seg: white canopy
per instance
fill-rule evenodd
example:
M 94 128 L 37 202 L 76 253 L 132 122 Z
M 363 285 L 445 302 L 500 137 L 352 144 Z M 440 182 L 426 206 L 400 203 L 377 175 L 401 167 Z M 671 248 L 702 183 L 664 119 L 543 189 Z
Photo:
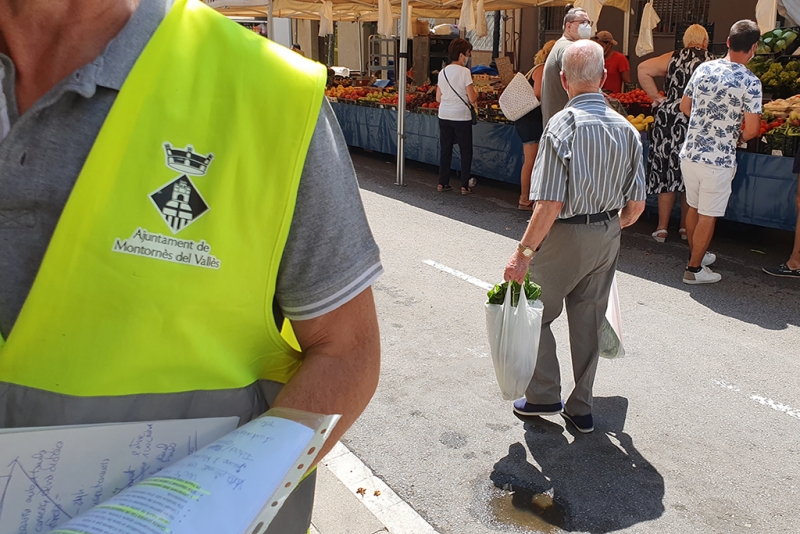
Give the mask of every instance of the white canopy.
M 262 16 L 266 14 L 271 18 L 275 17 L 320 20 L 322 14 L 331 18 L 325 21 L 325 25 L 333 21 L 377 21 L 379 12 L 378 4 L 380 0 L 325 0 L 325 8 L 320 10 L 323 0 L 203 0 L 208 5 L 223 13 L 233 16 Z M 422 18 L 460 18 L 464 0 L 390 0 L 393 18 L 400 18 L 399 34 L 404 36 L 408 31 L 410 6 L 416 16 Z M 404 185 L 405 97 L 406 85 L 402 82 L 398 87 L 397 156 L 397 178 L 396 185 Z M 560 7 L 572 2 L 568 0 L 483 0 L 483 9 L 487 11 L 508 10 L 542 6 L 549 7 Z M 625 49 L 627 53 L 627 37 L 630 19 L 630 0 L 582 0 L 582 3 L 594 10 L 598 5 L 616 7 L 626 12 L 626 30 Z M 400 54 L 398 72 L 406 72 L 407 39 L 400 39 Z
M 378 21 L 378 0 L 331 0 L 333 19 L 339 21 Z M 463 0 L 409 0 L 409 5 L 413 7 L 414 16 L 424 18 L 459 18 Z M 322 0 L 275 0 L 272 6 L 272 13 L 276 17 L 319 20 L 319 13 Z M 227 15 L 238 16 L 265 16 L 268 12 L 269 0 L 202 0 L 208 5 Z M 566 0 L 484 0 L 484 11 L 521 9 L 529 7 L 560 7 L 573 2 Z M 631 0 L 605 0 L 604 6 L 614 7 L 625 11 L 630 5 Z M 399 19 L 401 11 L 401 0 L 390 0 L 394 17 Z M 597 2 L 602 0 L 584 0 L 584 3 Z

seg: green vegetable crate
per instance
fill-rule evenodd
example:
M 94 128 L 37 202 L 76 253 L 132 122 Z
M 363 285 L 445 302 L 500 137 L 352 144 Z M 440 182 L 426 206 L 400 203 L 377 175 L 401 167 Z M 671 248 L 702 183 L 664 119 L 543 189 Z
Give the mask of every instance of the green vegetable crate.
M 800 147 L 800 135 L 774 134 L 768 134 L 761 136 L 758 140 L 758 153 L 786 157 L 794 157 Z
M 762 35 L 759 41 L 756 54 L 761 55 L 773 54 L 780 55 L 789 56 L 800 47 L 800 27 L 791 27 L 789 28 L 777 28 Z

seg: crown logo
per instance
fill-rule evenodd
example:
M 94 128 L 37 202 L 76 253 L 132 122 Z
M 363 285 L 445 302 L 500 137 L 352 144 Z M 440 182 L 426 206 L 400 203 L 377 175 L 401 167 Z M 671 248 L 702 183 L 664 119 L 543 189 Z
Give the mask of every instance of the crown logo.
M 205 175 L 213 158 L 212 152 L 205 156 L 194 152 L 193 146 L 189 145 L 184 149 L 174 148 L 168 143 L 164 143 L 164 147 L 166 155 L 166 165 L 173 170 L 187 174 L 197 176 L 201 176 Z

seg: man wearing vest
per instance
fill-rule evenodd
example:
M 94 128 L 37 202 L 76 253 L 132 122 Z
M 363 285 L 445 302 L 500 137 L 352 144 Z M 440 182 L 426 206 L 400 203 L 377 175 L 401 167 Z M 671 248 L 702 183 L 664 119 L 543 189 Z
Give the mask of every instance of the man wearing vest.
M 0 363 L 0 428 L 224 416 L 237 415 L 242 424 L 275 406 L 343 415 L 320 458 L 363 411 L 377 386 L 380 353 L 377 320 L 370 286 L 382 271 L 378 251 L 367 224 L 350 158 L 331 108 L 324 102 L 325 68 L 240 27 L 195 0 L 0 0 Z M 315 477 L 312 472 L 291 496 L 267 531 L 271 534 L 305 534 L 310 522 Z

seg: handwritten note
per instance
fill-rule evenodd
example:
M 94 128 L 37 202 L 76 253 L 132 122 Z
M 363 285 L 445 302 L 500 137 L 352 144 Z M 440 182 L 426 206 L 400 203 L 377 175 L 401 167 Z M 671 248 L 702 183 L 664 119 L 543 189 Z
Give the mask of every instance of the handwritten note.
M 50 532 L 71 519 L 142 481 L 235 429 L 238 422 L 238 417 L 51 428 L 42 430 L 32 429 L 5 429 L 0 435 L 0 533 L 39 534 Z
M 242 534 L 265 505 L 269 505 L 277 490 L 292 485 L 287 475 L 293 470 L 300 474 L 306 471 L 314 456 L 306 448 L 315 436 L 315 430 L 296 422 L 276 417 L 262 417 L 247 424 L 143 481 L 131 485 L 100 505 L 66 523 L 52 534 L 118 534 L 134 532 L 140 534 L 193 534 L 203 532 Z M 139 477 L 140 469 L 132 469 L 125 483 Z M 146 441 L 136 444 L 144 449 Z

